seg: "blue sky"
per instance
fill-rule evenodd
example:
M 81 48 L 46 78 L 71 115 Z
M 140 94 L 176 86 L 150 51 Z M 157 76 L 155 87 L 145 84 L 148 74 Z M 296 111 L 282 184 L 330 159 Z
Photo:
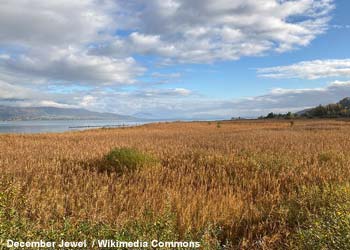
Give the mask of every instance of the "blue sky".
M 135 0 L 98 0 L 76 1 L 13 0 L 0 2 L 0 97 L 0 105 L 23 106 L 50 106 L 88 109 L 96 111 L 118 113 L 150 118 L 189 119 L 204 119 L 227 118 L 234 116 L 256 117 L 271 112 L 295 111 L 321 104 L 333 102 L 350 95 L 350 19 L 348 15 L 350 2 L 345 0 L 216 0 L 151 0 L 147 1 Z

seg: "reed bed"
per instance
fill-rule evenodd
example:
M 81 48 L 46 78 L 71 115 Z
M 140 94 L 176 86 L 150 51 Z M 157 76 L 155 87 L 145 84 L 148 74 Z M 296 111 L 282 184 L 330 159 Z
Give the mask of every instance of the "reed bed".
M 128 228 L 133 221 L 143 221 L 150 210 L 155 216 L 166 214 L 169 210 L 174 216 L 173 229 L 179 239 L 191 238 L 216 249 L 292 249 L 302 245 L 303 230 L 307 230 L 312 224 L 312 218 L 331 203 L 335 205 L 345 202 L 350 175 L 350 123 L 346 121 L 324 120 L 297 120 L 292 124 L 288 121 L 234 121 L 222 122 L 218 125 L 214 122 L 182 122 L 151 124 L 130 128 L 100 129 L 52 134 L 20 135 L 0 135 L 0 193 L 15 190 L 3 207 L 16 210 L 20 217 L 30 222 L 37 231 L 58 227 L 67 219 L 73 224 L 84 221 L 116 228 Z M 131 173 L 120 174 L 111 172 L 96 171 L 101 159 L 113 149 L 123 147 L 132 148 L 158 159 L 156 163 Z M 27 237 L 25 232 L 21 237 Z

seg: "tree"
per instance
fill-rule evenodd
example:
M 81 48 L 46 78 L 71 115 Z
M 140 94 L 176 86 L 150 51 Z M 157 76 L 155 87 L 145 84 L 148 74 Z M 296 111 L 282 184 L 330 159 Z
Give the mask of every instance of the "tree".
M 271 119 L 275 117 L 275 114 L 272 112 L 270 112 L 266 117 L 267 119 Z

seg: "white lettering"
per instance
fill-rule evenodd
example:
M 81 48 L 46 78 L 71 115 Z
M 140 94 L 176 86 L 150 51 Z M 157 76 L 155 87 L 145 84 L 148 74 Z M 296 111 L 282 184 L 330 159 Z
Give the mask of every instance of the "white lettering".
M 47 242 L 42 240 L 33 242 L 19 242 L 8 239 L 7 242 L 7 247 L 10 248 L 47 248 L 55 248 L 55 246 L 56 242 Z

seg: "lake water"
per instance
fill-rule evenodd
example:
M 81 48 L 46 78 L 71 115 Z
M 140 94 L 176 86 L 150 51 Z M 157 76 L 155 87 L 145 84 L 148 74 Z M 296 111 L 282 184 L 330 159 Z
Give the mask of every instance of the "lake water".
M 36 120 L 38 121 L 0 121 L 0 133 L 37 133 L 56 132 L 60 132 L 80 130 L 107 127 L 130 126 L 135 126 L 145 124 L 150 122 L 146 122 L 138 121 L 139 122 L 104 120 L 56 120 L 42 121 Z

